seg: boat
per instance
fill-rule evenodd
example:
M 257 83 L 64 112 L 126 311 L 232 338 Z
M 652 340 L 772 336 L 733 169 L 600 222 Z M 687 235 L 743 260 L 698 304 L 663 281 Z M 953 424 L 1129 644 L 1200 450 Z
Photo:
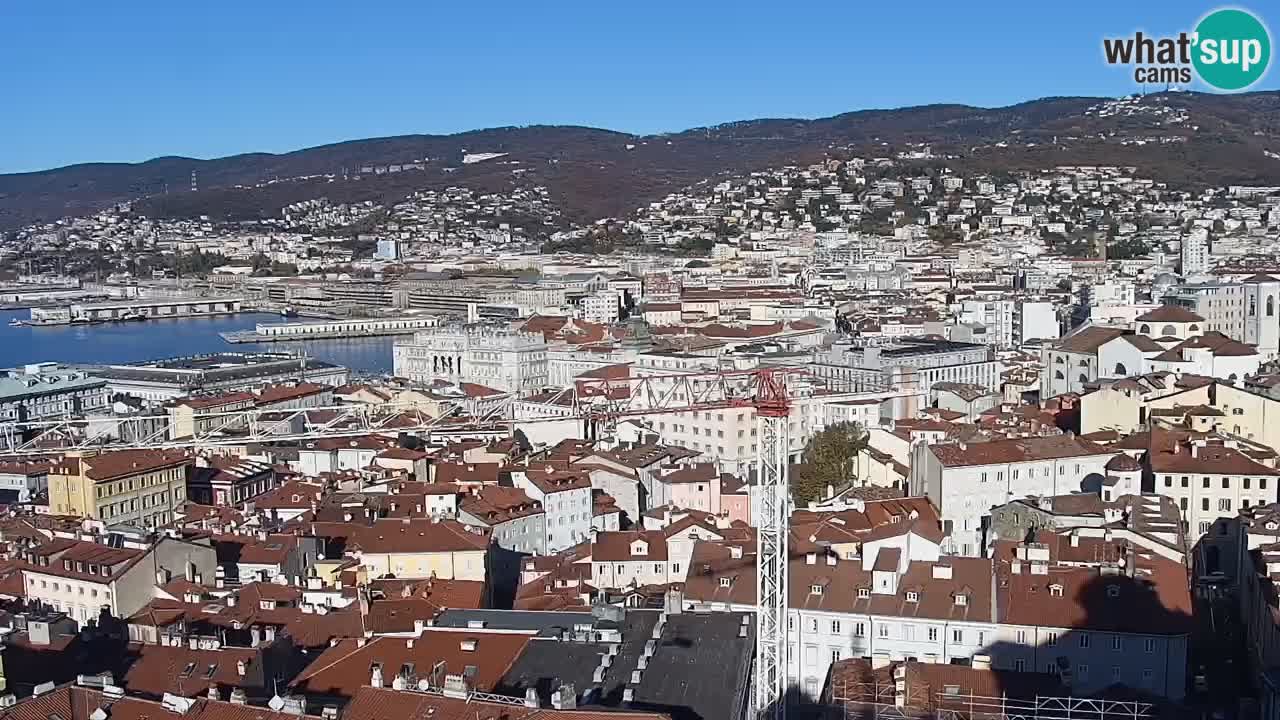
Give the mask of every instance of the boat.
M 89 318 L 83 317 L 75 317 L 70 320 L 70 324 L 85 325 L 92 324 L 92 322 Z
M 280 311 L 280 316 L 287 318 L 294 318 L 298 316 L 296 310 L 291 307 L 286 307 Z
M 12 327 L 19 327 L 25 325 L 23 321 L 16 318 L 12 318 L 8 324 Z
M 123 315 L 119 318 L 122 321 L 140 321 L 144 320 L 148 317 L 140 312 L 130 312 Z

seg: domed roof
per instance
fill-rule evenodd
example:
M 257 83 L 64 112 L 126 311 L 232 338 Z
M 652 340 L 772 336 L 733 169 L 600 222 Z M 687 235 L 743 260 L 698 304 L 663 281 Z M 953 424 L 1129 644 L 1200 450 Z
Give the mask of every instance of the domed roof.
M 1110 471 L 1119 472 L 1137 472 L 1143 470 L 1138 461 L 1124 453 L 1120 453 L 1107 462 L 1105 469 Z

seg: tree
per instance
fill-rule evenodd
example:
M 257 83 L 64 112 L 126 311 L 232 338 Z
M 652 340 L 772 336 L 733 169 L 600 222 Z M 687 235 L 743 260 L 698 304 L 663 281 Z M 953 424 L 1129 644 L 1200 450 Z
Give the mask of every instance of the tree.
M 809 502 L 824 497 L 828 485 L 838 490 L 846 487 L 855 479 L 854 474 L 858 455 L 866 446 L 866 433 L 858 423 L 844 422 L 830 426 L 813 436 L 804 449 L 801 464 L 795 468 L 791 478 L 791 493 L 798 506 L 806 506 Z

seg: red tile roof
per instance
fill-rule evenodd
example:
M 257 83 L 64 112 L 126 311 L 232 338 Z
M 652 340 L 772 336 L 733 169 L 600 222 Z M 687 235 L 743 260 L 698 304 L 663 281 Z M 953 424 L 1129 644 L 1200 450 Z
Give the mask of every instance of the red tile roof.
M 366 642 L 361 639 L 342 640 L 325 651 L 291 682 L 291 687 L 304 692 L 323 695 L 353 697 L 360 688 L 370 684 L 372 663 L 381 663 L 384 680 L 388 685 L 406 663 L 414 663 L 419 675 L 425 677 L 437 663 L 444 663 L 446 673 L 462 675 L 468 666 L 476 668 L 470 679 L 472 689 L 491 692 L 531 640 L 529 635 L 431 629 L 414 638 L 384 637 L 371 639 Z

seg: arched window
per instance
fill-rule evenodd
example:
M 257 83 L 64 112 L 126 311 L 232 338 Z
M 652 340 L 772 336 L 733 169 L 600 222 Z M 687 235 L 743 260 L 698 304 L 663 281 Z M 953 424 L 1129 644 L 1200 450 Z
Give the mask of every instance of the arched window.
M 1115 366 L 1115 376 L 1127 376 L 1127 369 L 1123 363 L 1117 362 Z
M 1266 303 L 1266 314 L 1269 318 L 1274 315 L 1274 296 L 1268 296 Z
M 1149 324 L 1144 324 L 1140 326 L 1140 332 L 1143 334 L 1149 335 L 1151 331 Z
M 1192 324 L 1188 327 L 1189 332 L 1198 332 L 1200 329 L 1198 325 L 1196 324 Z
M 1163 327 L 1161 332 L 1163 336 L 1169 337 L 1176 336 L 1177 331 L 1173 325 L 1170 324 Z
M 1081 367 L 1088 367 L 1089 363 L 1087 358 L 1086 358 L 1079 360 L 1078 365 Z
M 1079 382 L 1082 384 L 1089 382 L 1089 379 L 1086 374 L 1082 373 L 1079 376 Z
M 1060 370 L 1059 370 L 1055 372 L 1055 379 L 1060 380 L 1066 379 L 1065 378 L 1064 373 Z

